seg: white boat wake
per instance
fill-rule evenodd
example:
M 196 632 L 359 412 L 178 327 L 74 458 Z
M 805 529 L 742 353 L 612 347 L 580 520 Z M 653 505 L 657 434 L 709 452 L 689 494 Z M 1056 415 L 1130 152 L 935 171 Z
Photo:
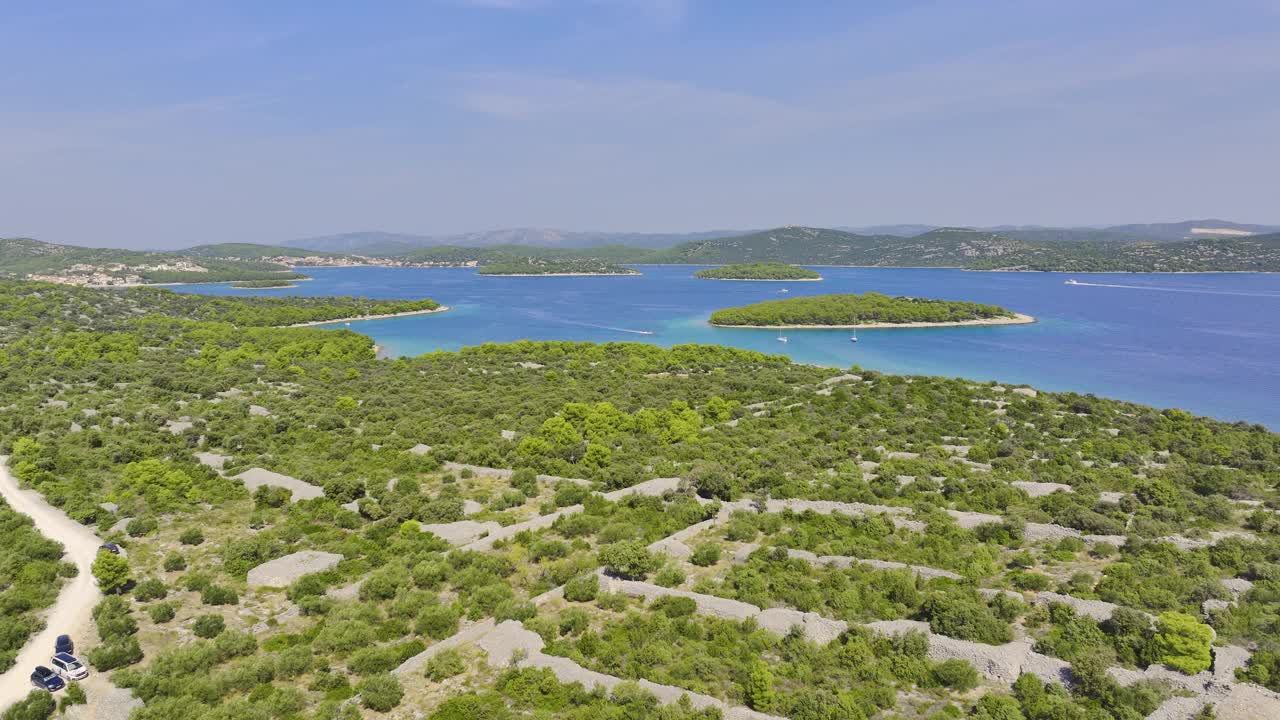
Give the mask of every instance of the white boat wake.
M 1280 293 L 1262 292 L 1250 292 L 1167 287 L 1085 282 L 1079 281 L 1070 281 L 1067 285 L 1077 287 L 1081 286 L 1139 290 L 1196 294 L 1224 295 L 1271 298 L 1280 299 Z
M 556 323 L 580 326 L 632 334 L 643 335 L 653 335 L 654 331 L 641 330 L 617 327 L 572 320 L 554 317 L 546 313 L 534 311 L 525 311 L 525 314 L 543 320 Z

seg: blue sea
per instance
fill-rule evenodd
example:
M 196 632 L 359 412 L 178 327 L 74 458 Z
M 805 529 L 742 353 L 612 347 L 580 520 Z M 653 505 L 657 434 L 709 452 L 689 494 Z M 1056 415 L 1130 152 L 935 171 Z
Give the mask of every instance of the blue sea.
M 824 281 L 777 283 L 697 280 L 690 276 L 698 267 L 638 266 L 644 275 L 605 277 L 485 277 L 470 269 L 306 268 L 312 279 L 285 290 L 239 290 L 220 284 L 179 287 L 182 292 L 224 295 L 361 295 L 378 298 L 432 298 L 452 309 L 441 314 L 352 322 L 350 328 L 372 336 L 387 354 L 398 356 L 515 339 L 649 342 L 665 346 L 684 343 L 713 343 L 788 355 L 796 361 L 840 367 L 858 366 L 896 373 L 939 375 L 1028 384 L 1043 389 L 1085 392 L 1231 420 L 1245 420 L 1280 429 L 1280 274 L 1106 274 L 984 273 L 929 269 L 818 268 Z M 789 343 L 779 343 L 776 331 L 709 327 L 708 314 L 719 308 L 772 299 L 841 292 L 871 292 L 993 303 L 1037 317 L 1036 324 L 993 327 L 863 330 L 852 344 L 848 330 L 788 330 Z M 1063 284 L 1070 277 L 1082 285 Z

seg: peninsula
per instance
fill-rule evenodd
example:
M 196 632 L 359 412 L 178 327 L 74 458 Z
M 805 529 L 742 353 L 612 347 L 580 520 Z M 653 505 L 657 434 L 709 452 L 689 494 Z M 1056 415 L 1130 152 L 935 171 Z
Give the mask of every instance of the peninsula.
M 232 287 L 238 289 L 276 289 L 297 287 L 295 283 L 282 279 L 265 279 L 261 280 L 238 281 L 231 283 Z
M 821 275 L 815 271 L 796 265 L 778 262 L 760 262 L 732 264 L 701 270 L 694 273 L 694 277 L 702 279 L 750 281 L 818 281 L 822 279 Z
M 767 301 L 713 312 L 710 319 L 712 325 L 724 327 L 768 328 L 885 328 L 1020 324 L 1034 322 L 1034 318 L 994 305 L 957 301 L 907 297 L 892 297 L 872 292 L 861 294 L 835 294 Z

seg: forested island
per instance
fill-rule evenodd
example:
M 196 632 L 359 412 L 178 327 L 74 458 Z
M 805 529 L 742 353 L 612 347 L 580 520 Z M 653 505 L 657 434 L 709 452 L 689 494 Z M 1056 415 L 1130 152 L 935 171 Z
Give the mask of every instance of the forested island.
M 553 260 L 535 257 L 530 257 L 517 260 L 497 261 L 480 266 L 477 274 L 496 276 L 568 276 L 591 275 L 640 275 L 638 270 L 595 259 L 573 259 Z
M 93 680 L 55 694 L 31 690 L 12 717 L 44 720 L 84 691 L 93 710 L 113 687 L 140 704 L 131 720 L 251 718 L 489 720 L 553 717 L 623 720 L 709 720 L 724 716 L 810 720 L 885 717 L 1132 720 L 1199 701 L 1218 707 L 1219 717 L 1275 717 L 1280 691 L 1280 436 L 1263 428 L 1084 395 L 965 380 L 816 367 L 761 353 L 713 346 L 518 342 L 379 361 L 370 338 L 347 329 L 285 328 L 295 320 L 432 306 L 340 298 L 207 298 L 156 289 L 103 290 L 0 281 L 0 488 L 8 498 L 18 482 L 49 501 L 42 511 L 69 517 L 127 553 L 91 552 L 92 576 L 106 597 L 58 594 L 57 605 L 97 631 L 74 637 Z M 69 570 L 73 548 L 42 540 L 24 518 L 0 509 L 0 592 L 9 611 L 0 620 L 0 661 L 24 646 Z
M 803 281 L 821 280 L 822 276 L 815 271 L 800 266 L 774 262 L 754 263 L 733 264 L 701 270 L 694 273 L 694 277 L 705 279 L 728 280 L 776 281 L 792 280 Z
M 240 281 L 232 282 L 232 287 L 239 289 L 261 289 L 284 288 L 296 287 L 296 285 L 288 280 L 280 279 L 264 279 L 262 280 Z
M 1033 322 L 1033 318 L 993 305 L 968 302 L 908 297 L 892 297 L 872 292 L 861 294 L 834 294 L 767 301 L 713 312 L 710 319 L 711 324 L 724 327 L 841 328 L 933 327 L 940 326 L 1013 324 Z

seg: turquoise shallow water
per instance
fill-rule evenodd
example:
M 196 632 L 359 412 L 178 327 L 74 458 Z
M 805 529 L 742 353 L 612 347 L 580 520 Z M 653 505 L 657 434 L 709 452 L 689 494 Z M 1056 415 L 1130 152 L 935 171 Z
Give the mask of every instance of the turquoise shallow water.
M 433 350 L 523 339 L 650 342 L 666 346 L 692 342 L 722 344 L 787 355 L 798 361 L 844 367 L 855 365 L 891 372 L 956 376 L 1086 392 L 1280 428 L 1280 275 L 1252 274 L 1121 275 L 1117 274 L 987 273 L 917 269 L 820 268 L 824 281 L 780 283 L 696 280 L 693 267 L 643 266 L 639 277 L 482 277 L 472 269 L 306 268 L 314 279 L 289 289 L 245 291 L 222 285 L 183 286 L 178 290 L 205 294 L 356 295 L 383 298 L 431 297 L 453 309 L 442 314 L 352 322 L 351 329 L 370 335 L 391 355 L 414 355 Z M 789 330 L 789 343 L 778 343 L 776 331 L 712 328 L 705 320 L 717 308 L 783 297 L 865 291 L 995 303 L 1039 318 L 1035 325 L 859 331 L 859 343 L 850 343 L 848 330 Z M 1065 286 L 1068 277 L 1091 285 Z

